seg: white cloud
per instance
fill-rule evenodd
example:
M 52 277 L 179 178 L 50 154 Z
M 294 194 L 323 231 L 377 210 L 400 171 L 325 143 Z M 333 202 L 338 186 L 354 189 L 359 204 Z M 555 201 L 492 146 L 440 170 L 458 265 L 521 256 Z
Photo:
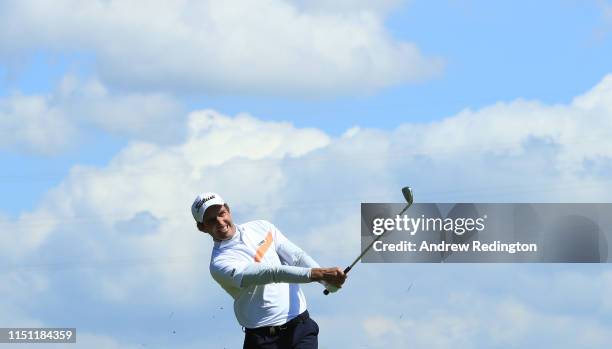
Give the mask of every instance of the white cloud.
M 8 262 L 7 268 L 21 264 L 19 262 L 27 261 L 31 253 L 36 250 L 51 233 L 57 229 L 60 223 L 61 216 L 43 207 L 33 212 L 22 213 L 16 220 L 12 220 L 7 217 L 0 215 L 0 249 L 5 262 Z
M 438 74 L 443 66 L 440 60 L 423 56 L 415 44 L 394 40 L 383 25 L 383 8 L 392 8 L 394 1 L 386 1 L 376 5 L 360 2 L 359 11 L 338 11 L 349 6 L 322 1 L 312 5 L 318 11 L 308 11 L 292 2 L 280 0 L 233 1 L 102 1 L 90 2 L 63 0 L 47 4 L 34 1 L 6 1 L 0 12 L 0 57 L 24 54 L 40 47 L 62 50 L 94 52 L 99 75 L 106 81 L 119 85 L 166 91 L 193 92 L 304 95 L 320 96 L 368 92 L 394 84 L 421 80 Z
M 12 151 L 51 154 L 64 149 L 69 145 L 77 133 L 76 129 L 69 119 L 65 111 L 51 104 L 47 96 L 25 96 L 16 94 L 8 98 L 0 99 L 0 148 L 8 149 Z
M 19 153 L 31 153 L 49 155 L 55 154 L 75 145 L 83 138 L 87 128 L 92 126 L 117 135 L 130 136 L 138 139 L 163 143 L 170 143 L 183 136 L 184 118 L 181 104 L 168 95 L 157 93 L 112 93 L 98 80 L 94 78 L 87 81 L 80 81 L 73 76 L 69 75 L 63 78 L 52 94 L 26 95 L 15 93 L 0 98 L 0 148 Z
M 361 323 L 362 329 L 366 332 L 368 346 L 374 348 L 399 348 L 404 343 L 408 343 L 417 348 L 448 349 L 459 347 L 466 348 L 488 348 L 529 347 L 537 343 L 543 347 L 574 348 L 602 348 L 612 339 L 612 330 L 602 322 L 581 316 L 553 314 L 539 311 L 535 308 L 512 299 L 492 299 L 481 295 L 462 296 L 463 304 L 455 304 L 451 301 L 443 301 L 437 304 L 426 301 L 432 307 L 424 312 L 414 312 L 408 315 L 409 319 L 400 319 L 382 315 L 375 315 L 364 318 Z
M 159 93 L 132 93 L 110 92 L 106 86 L 96 79 L 81 82 L 72 76 L 66 76 L 61 82 L 57 92 L 57 103 L 70 114 L 73 120 L 81 124 L 92 125 L 109 132 L 116 134 L 130 135 L 140 139 L 167 142 L 173 141 L 182 136 L 182 130 L 184 123 L 182 106 L 176 99 L 168 95 Z
M 10 265 L 59 257 L 48 251 L 61 251 L 63 260 L 75 262 L 80 285 L 90 298 L 127 307 L 145 304 L 210 307 L 211 303 L 229 305 L 229 298 L 209 279 L 207 267 L 211 239 L 195 231 L 188 206 L 198 192 L 211 189 L 220 192 L 229 201 L 237 221 L 268 218 L 315 257 L 334 263 L 350 262 L 356 255 L 358 243 L 359 202 L 402 201 L 398 188 L 411 183 L 418 201 L 565 201 L 606 201 L 611 192 L 611 140 L 610 77 L 567 105 L 548 106 L 531 100 L 501 103 L 475 111 L 464 111 L 441 121 L 425 124 L 406 124 L 392 131 L 355 128 L 335 139 L 316 129 L 299 129 L 287 123 L 264 122 L 246 114 L 230 117 L 208 110 L 190 113 L 184 143 L 166 146 L 143 142 L 131 143 L 103 168 L 75 166 L 63 183 L 48 193 L 37 209 L 16 222 L 4 218 L 2 236 L 8 243 L 13 230 L 23 236 L 16 253 L 4 244 L 3 262 L 10 258 Z M 388 347 L 405 340 L 404 333 L 414 333 L 417 340 L 442 349 L 458 342 L 465 347 L 481 346 L 480 333 L 491 342 L 550 340 L 557 334 L 540 324 L 548 322 L 575 336 L 566 341 L 575 347 L 596 347 L 611 336 L 596 316 L 564 314 L 560 307 L 571 306 L 553 301 L 564 298 L 562 293 L 549 302 L 560 306 L 537 310 L 516 294 L 500 304 L 492 300 L 481 303 L 507 324 L 520 320 L 529 325 L 512 334 L 503 327 L 485 328 L 484 309 L 471 310 L 458 306 L 447 311 L 436 306 L 410 322 L 396 322 L 400 328 L 383 335 L 384 326 L 372 327 L 370 340 Z M 387 321 L 387 314 L 367 311 L 387 304 L 394 289 L 384 287 L 408 278 L 405 270 L 377 264 L 375 269 L 360 266 L 360 274 L 343 293 L 347 303 L 337 302 L 338 307 L 351 305 L 352 317 L 368 324 Z M 584 279 L 566 276 L 553 281 L 560 285 L 599 278 L 602 291 L 609 282 L 609 275 L 584 274 Z M 117 227 L 122 222 L 138 223 L 137 216 L 146 210 L 148 219 L 140 222 L 148 234 L 130 234 Z M 435 271 L 442 281 L 457 275 L 449 265 Z M 50 274 L 47 287 L 61 294 L 62 283 Z M 506 269 L 512 280 L 529 271 L 510 267 Z M 372 296 L 364 308 L 353 307 L 365 294 Z M 598 295 L 596 306 L 609 307 L 609 301 Z M 437 302 L 434 292 L 423 301 L 427 305 Z M 438 285 L 438 295 L 447 296 L 451 292 Z M 472 287 L 473 280 L 455 282 L 463 287 Z M 575 327 L 569 326 L 575 318 L 583 321 Z M 543 294 L 547 290 L 536 287 L 534 294 Z M 580 294 L 588 294 L 583 288 L 572 288 Z M 44 229 L 33 226 L 42 222 Z
M 369 317 L 363 320 L 362 325 L 364 331 L 369 338 L 378 339 L 388 336 L 393 335 L 401 335 L 401 327 L 392 319 L 380 315 L 376 316 Z
M 291 0 L 298 8 L 305 11 L 322 12 L 340 12 L 338 13 L 372 11 L 376 13 L 386 13 L 399 6 L 406 1 L 398 0 L 381 0 L 377 1 L 367 0 Z
M 458 198 L 464 193 L 468 200 L 475 195 L 486 201 L 489 192 L 491 198 L 509 200 L 536 198 L 548 201 L 568 201 L 568 191 L 562 188 L 571 188 L 574 200 L 606 201 L 605 190 L 590 190 L 596 187 L 610 188 L 605 176 L 612 154 L 608 134 L 612 128 L 610 98 L 612 79 L 608 75 L 596 86 L 567 105 L 545 105 L 535 101 L 518 100 L 508 103 L 499 103 L 476 111 L 465 110 L 452 117 L 427 124 L 405 124 L 395 132 L 396 143 L 392 151 L 414 160 L 427 159 L 427 166 L 431 166 L 429 182 L 419 189 L 433 194 L 433 198 L 444 192 L 451 194 L 456 191 Z M 445 183 L 447 187 L 441 192 L 437 183 Z M 453 171 L 455 175 L 447 179 L 448 171 Z M 436 173 L 436 168 L 445 173 Z
M 412 347 L 442 349 L 459 347 L 472 349 L 487 348 L 530 347 L 534 346 L 568 348 L 600 348 L 612 337 L 612 331 L 607 325 L 610 313 L 594 311 L 601 308 L 609 292 L 604 287 L 610 273 L 601 271 L 601 266 L 589 268 L 566 265 L 555 267 L 549 265 L 537 267 L 525 265 L 441 265 L 437 264 L 395 265 L 366 264 L 358 266 L 358 272 L 330 307 L 329 302 L 318 297 L 309 297 L 314 307 L 319 307 L 317 320 L 323 328 L 332 329 L 320 341 L 331 347 L 401 348 L 408 342 Z M 566 284 L 578 278 L 588 284 L 576 294 L 575 285 Z M 564 300 L 583 298 L 579 306 L 569 306 Z M 551 304 L 545 304 L 552 291 L 557 300 Z M 338 338 L 337 333 L 351 333 L 349 337 Z M 591 284 L 596 289 L 592 292 L 587 290 Z

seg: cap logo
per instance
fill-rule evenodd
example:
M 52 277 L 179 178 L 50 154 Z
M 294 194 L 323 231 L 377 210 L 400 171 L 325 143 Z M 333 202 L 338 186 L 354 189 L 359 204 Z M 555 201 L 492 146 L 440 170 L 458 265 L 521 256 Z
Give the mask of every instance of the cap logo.
M 206 197 L 197 202 L 195 206 L 198 211 L 201 208 L 204 203 L 215 198 L 215 195 L 211 195 L 213 196 Z

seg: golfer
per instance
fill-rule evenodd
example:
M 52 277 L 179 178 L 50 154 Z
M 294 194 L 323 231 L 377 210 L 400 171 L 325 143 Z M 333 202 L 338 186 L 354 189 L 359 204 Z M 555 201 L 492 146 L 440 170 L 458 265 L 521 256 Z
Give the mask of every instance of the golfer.
M 224 200 L 216 193 L 208 192 L 197 196 L 192 205 L 192 211 L 198 230 L 211 235 L 214 241 L 210 265 L 210 271 L 213 278 L 234 300 L 234 311 L 238 322 L 245 330 L 244 348 L 281 349 L 287 348 L 304 349 L 318 348 L 318 325 L 309 317 L 305 297 L 298 284 L 315 281 L 322 282 L 331 293 L 337 291 L 345 281 L 346 276 L 340 268 L 320 268 L 316 262 L 296 245 L 291 242 L 270 222 L 259 220 L 237 225 L 233 223 L 230 208 Z

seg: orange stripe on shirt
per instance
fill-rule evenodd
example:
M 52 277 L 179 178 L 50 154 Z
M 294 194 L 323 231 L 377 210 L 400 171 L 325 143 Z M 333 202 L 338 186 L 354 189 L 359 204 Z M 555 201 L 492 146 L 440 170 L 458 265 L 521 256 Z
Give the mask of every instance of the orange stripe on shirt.
M 267 235 L 263 243 L 257 250 L 254 259 L 256 262 L 260 262 L 265 254 L 269 248 L 273 240 L 272 232 L 270 230 Z

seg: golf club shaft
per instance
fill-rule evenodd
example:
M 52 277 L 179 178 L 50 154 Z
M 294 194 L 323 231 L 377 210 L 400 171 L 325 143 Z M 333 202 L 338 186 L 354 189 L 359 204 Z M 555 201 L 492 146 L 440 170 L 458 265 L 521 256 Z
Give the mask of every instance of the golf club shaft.
M 372 241 L 362 252 L 353 262 L 350 266 L 345 269 L 344 274 L 348 273 L 353 266 L 368 252 L 376 241 L 380 240 L 386 231 L 387 230 L 385 230 Z M 398 215 L 402 215 L 410 206 L 411 205 L 407 205 Z
M 353 263 L 344 270 L 344 274 L 348 274 L 348 273 L 357 262 L 367 253 L 376 241 L 380 240 L 382 236 L 386 233 L 386 229 L 372 241 L 361 253 L 353 262 Z M 410 203 L 397 215 L 402 215 L 411 205 L 411 203 Z M 325 289 L 323 294 L 327 295 L 329 294 L 329 290 Z

